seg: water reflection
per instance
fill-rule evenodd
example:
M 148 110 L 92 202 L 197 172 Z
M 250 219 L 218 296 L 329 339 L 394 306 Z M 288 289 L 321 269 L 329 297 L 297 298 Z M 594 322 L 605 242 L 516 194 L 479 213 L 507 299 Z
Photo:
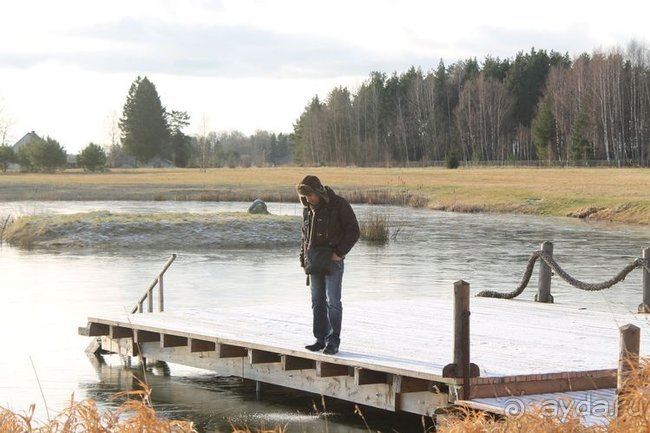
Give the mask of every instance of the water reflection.
M 95 397 L 104 404 L 111 404 L 108 395 L 131 385 L 133 372 L 112 361 L 98 367 L 88 362 L 83 352 L 88 340 L 77 336 L 77 327 L 85 324 L 87 317 L 99 311 L 129 311 L 172 252 L 179 255 L 165 277 L 167 308 L 211 306 L 240 306 L 278 303 L 295 303 L 297 308 L 309 308 L 309 296 L 294 247 L 247 250 L 175 251 L 160 250 L 70 251 L 24 251 L 6 246 L 0 248 L 0 344 L 4 351 L 0 361 L 0 405 L 23 411 L 37 402 L 37 416 L 44 420 L 42 390 L 51 412 L 62 409 L 74 391 L 76 399 Z M 572 276 L 590 282 L 601 282 L 613 276 L 650 244 L 650 228 L 602 223 L 588 223 L 572 219 L 522 216 L 457 214 L 393 207 L 354 206 L 361 220 L 374 211 L 387 215 L 399 234 L 384 247 L 361 242 L 347 258 L 343 302 L 451 296 L 453 282 L 461 278 L 470 282 L 473 293 L 486 289 L 509 291 L 518 285 L 530 254 L 546 239 L 555 243 L 555 258 Z M 319 398 L 272 389 L 263 401 L 256 401 L 250 384 L 230 381 L 178 366 L 171 366 L 172 377 L 150 376 L 154 384 L 154 400 L 166 411 L 180 411 L 209 431 L 229 431 L 227 422 L 237 417 L 253 426 L 291 424 L 292 431 L 323 431 L 325 423 L 311 405 L 315 400 L 322 412 Z M 0 204 L 0 214 L 69 213 L 102 210 L 117 212 L 206 212 L 247 210 L 247 203 L 158 202 L 17 202 Z M 641 271 L 635 271 L 622 283 L 609 290 L 595 293 L 581 292 L 554 278 L 551 286 L 555 302 L 603 311 L 633 311 L 641 301 Z M 352 409 L 345 405 L 339 410 L 331 410 L 339 403 L 331 402 L 325 411 L 340 414 L 327 419 L 329 430 L 350 431 L 367 431 Z M 271 213 L 298 215 L 301 209 L 298 205 L 269 203 Z M 398 421 L 372 411 L 376 430 L 391 431 L 385 427 Z M 533 299 L 537 281 L 537 271 L 522 298 Z M 397 431 L 422 431 L 421 427 Z
M 123 400 L 107 401 L 107 395 L 119 391 L 140 390 L 145 383 L 152 391 L 152 400 L 157 411 L 173 418 L 192 420 L 203 432 L 232 433 L 233 427 L 248 428 L 252 431 L 259 429 L 270 429 L 289 425 L 291 431 L 312 432 L 352 433 L 368 431 L 362 418 L 355 414 L 354 406 L 344 402 L 265 384 L 261 395 L 257 395 L 255 382 L 231 377 L 218 377 L 199 370 L 188 369 L 172 376 L 167 375 L 168 367 L 159 364 L 148 366 L 146 373 L 139 363 L 127 366 L 119 356 L 112 355 L 104 357 L 89 356 L 89 361 L 95 369 L 101 384 L 101 388 L 95 383 L 80 383 L 80 388 L 86 390 L 88 397 L 104 403 L 101 407 L 115 409 Z M 362 407 L 361 412 L 375 431 L 379 430 L 388 431 L 393 427 L 397 431 L 421 431 L 423 420 L 418 416 L 389 414 L 375 409 Z M 425 423 L 431 424 L 431 420 L 424 420 Z

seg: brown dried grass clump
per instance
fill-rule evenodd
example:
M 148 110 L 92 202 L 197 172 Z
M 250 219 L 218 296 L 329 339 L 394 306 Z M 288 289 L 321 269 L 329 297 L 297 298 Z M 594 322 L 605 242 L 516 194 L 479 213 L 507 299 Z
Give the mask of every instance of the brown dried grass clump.
M 619 397 L 618 411 L 608 410 L 609 416 L 603 416 L 604 423 L 600 425 L 585 426 L 582 422 L 582 414 L 575 411 L 559 415 L 550 413 L 542 408 L 536 408 L 519 415 L 496 418 L 483 412 L 463 411 L 458 416 L 450 418 L 440 425 L 437 430 L 438 433 L 523 433 L 531 432 L 550 433 L 631 433 L 650 432 L 650 359 L 644 359 L 639 367 L 633 371 L 627 380 L 625 390 Z M 597 412 L 601 413 L 603 407 L 598 407 Z
M 0 408 L 0 432 L 5 433 L 128 433 L 136 432 L 161 433 L 196 433 L 193 423 L 188 421 L 176 420 L 170 420 L 157 416 L 151 404 L 149 389 L 138 391 L 133 391 L 117 394 L 116 398 L 128 397 L 129 398 L 116 409 L 112 410 L 99 410 L 95 401 L 91 400 L 76 402 L 72 399 L 68 407 L 54 418 L 45 423 L 36 422 L 33 418 L 35 406 L 31 405 L 27 413 L 22 415 L 4 408 Z

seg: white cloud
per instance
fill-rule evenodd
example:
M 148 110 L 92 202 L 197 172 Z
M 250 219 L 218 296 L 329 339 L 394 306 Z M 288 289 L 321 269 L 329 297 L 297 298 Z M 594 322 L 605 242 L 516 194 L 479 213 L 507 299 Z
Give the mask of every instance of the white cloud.
M 4 4 L 0 18 L 0 93 L 3 97 L 3 113 L 11 112 L 14 122 L 10 133 L 15 140 L 30 130 L 57 138 L 70 152 L 76 152 L 89 142 L 107 142 L 106 118 L 112 113 L 120 113 L 130 84 L 139 75 L 147 75 L 156 84 L 164 106 L 190 112 L 194 130 L 205 114 L 212 129 L 238 129 L 248 134 L 259 128 L 288 133 L 314 93 L 324 98 L 335 85 L 346 85 L 353 91 L 373 70 L 402 72 L 414 64 L 426 71 L 436 67 L 441 57 L 447 64 L 470 57 L 484 58 L 488 54 L 505 58 L 534 47 L 573 54 L 626 44 L 632 39 L 649 42 L 650 27 L 645 24 L 647 6 L 635 0 L 622 0 L 618 2 L 549 0 L 541 4 L 509 0 L 497 1 L 434 2 L 425 0 L 222 0 L 158 0 L 95 2 L 76 0 L 23 0 Z

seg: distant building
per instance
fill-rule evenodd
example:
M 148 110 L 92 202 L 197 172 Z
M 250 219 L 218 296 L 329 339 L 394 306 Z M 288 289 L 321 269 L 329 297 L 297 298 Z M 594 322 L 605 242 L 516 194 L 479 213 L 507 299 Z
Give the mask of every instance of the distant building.
M 13 145 L 12 148 L 13 152 L 17 155 L 20 149 L 21 149 L 28 144 L 36 140 L 40 140 L 40 137 L 33 131 L 26 134 Z M 16 163 L 9 163 L 8 170 L 12 171 L 16 171 L 20 170 L 20 165 Z
M 33 141 L 42 139 L 33 131 L 32 131 L 28 133 L 27 133 L 12 146 L 14 153 L 16 153 L 22 148 Z

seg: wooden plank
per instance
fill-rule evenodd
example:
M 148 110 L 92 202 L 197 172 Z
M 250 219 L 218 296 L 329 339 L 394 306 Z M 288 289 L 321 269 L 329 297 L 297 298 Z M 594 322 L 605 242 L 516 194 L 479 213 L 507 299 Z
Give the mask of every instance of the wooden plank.
M 287 355 L 281 355 L 281 362 L 282 370 L 289 371 L 293 370 L 314 369 L 316 368 L 316 361 L 309 359 L 303 358 Z
M 217 344 L 216 348 L 217 358 L 242 358 L 248 356 L 248 349 L 244 347 L 237 346 L 226 344 Z
M 79 327 L 79 334 L 92 337 L 109 335 L 110 330 L 108 325 L 99 323 L 90 322 L 85 328 Z
M 427 391 L 432 391 L 434 384 L 430 381 L 398 375 L 393 375 L 392 385 L 395 393 L 407 393 Z
M 337 364 L 330 363 L 321 361 L 316 361 L 316 375 L 323 378 L 327 377 L 342 376 L 349 376 L 349 367 L 345 365 Z
M 355 387 L 353 376 L 319 377 L 314 369 L 294 370 L 287 371 L 283 370 L 280 362 L 259 364 L 251 364 L 240 358 L 217 358 L 213 352 L 208 352 L 202 356 L 196 353 L 190 353 L 189 347 L 163 348 L 154 343 L 146 343 L 142 345 L 143 356 L 154 359 L 213 371 L 220 375 L 227 376 L 236 376 L 248 379 L 277 385 L 344 400 L 391 411 L 395 411 L 395 400 L 389 384 L 366 385 L 361 387 Z M 432 406 L 427 409 L 432 411 L 437 406 Z
M 606 389 L 564 392 L 556 393 L 545 393 L 513 397 L 480 398 L 467 401 L 457 400 L 457 405 L 502 415 L 518 416 L 526 412 L 532 412 L 544 407 L 557 413 L 558 417 L 563 417 L 569 412 L 577 411 L 584 426 L 597 425 L 604 426 L 615 416 L 616 396 L 616 387 Z
M 207 352 L 216 351 L 216 344 L 214 341 L 210 341 L 193 338 L 189 339 L 190 352 Z
M 166 334 L 162 334 L 162 337 L 160 341 L 161 348 L 173 347 L 186 346 L 188 345 L 188 338 L 176 335 Z
M 125 327 L 119 326 L 110 326 L 109 333 L 110 338 L 114 339 L 123 338 L 132 338 L 133 336 L 133 329 Z
M 480 398 L 508 396 L 515 396 L 546 393 L 552 393 L 568 391 L 581 391 L 616 387 L 616 374 L 614 373 L 608 376 L 587 376 L 568 378 L 538 380 L 476 385 L 472 385 L 471 390 L 471 399 Z
M 439 393 L 428 391 L 421 391 L 419 392 L 413 392 L 398 394 L 396 394 L 396 411 L 418 414 L 423 416 L 432 417 L 436 415 L 437 411 L 450 407 L 448 395 L 443 393 Z
M 114 339 L 107 336 L 101 336 L 101 349 L 109 352 L 119 354 L 125 356 L 138 356 L 140 353 L 139 346 L 134 343 L 132 338 L 124 338 Z
M 518 382 L 526 382 L 548 380 L 559 380 L 586 377 L 597 378 L 608 378 L 616 374 L 616 369 L 606 369 L 602 370 L 590 370 L 574 371 L 540 374 L 535 374 L 492 377 L 482 377 L 472 378 L 471 381 L 472 386 L 474 385 L 493 384 L 498 384 Z
M 254 364 L 273 363 L 280 362 L 280 355 L 276 353 L 258 350 L 252 349 L 248 349 L 248 359 L 250 364 Z
M 518 300 L 509 301 L 490 299 L 472 298 L 472 358 L 481 368 L 482 382 L 472 380 L 471 384 L 531 382 L 584 376 L 584 371 L 615 369 L 618 361 L 618 323 L 640 323 L 642 318 L 626 315 L 571 309 L 558 304 L 544 304 Z M 451 304 L 449 300 L 428 298 L 415 300 L 375 301 L 347 304 L 346 339 L 334 363 L 451 385 L 461 383 L 454 379 L 441 379 L 442 367 L 449 363 L 453 351 L 451 337 Z M 131 326 L 152 332 L 172 332 L 179 335 L 238 347 L 240 358 L 243 347 L 323 361 L 325 356 L 303 350 L 305 337 L 311 334 L 310 310 L 303 311 L 291 305 L 275 305 L 264 307 L 192 309 L 129 316 L 115 315 L 89 319 L 89 322 L 127 327 Z M 641 357 L 650 352 L 650 333 L 641 335 Z M 377 345 L 377 341 L 388 340 L 396 342 L 390 345 Z M 369 308 L 378 311 L 377 315 L 364 314 Z M 571 353 L 566 352 L 567 345 L 573 348 Z
M 387 373 L 378 371 L 370 370 L 358 367 L 354 369 L 354 381 L 355 385 L 359 386 L 363 385 L 383 383 L 389 383 Z
M 159 333 L 135 329 L 134 332 L 134 340 L 136 343 L 155 342 L 159 342 L 161 337 Z

